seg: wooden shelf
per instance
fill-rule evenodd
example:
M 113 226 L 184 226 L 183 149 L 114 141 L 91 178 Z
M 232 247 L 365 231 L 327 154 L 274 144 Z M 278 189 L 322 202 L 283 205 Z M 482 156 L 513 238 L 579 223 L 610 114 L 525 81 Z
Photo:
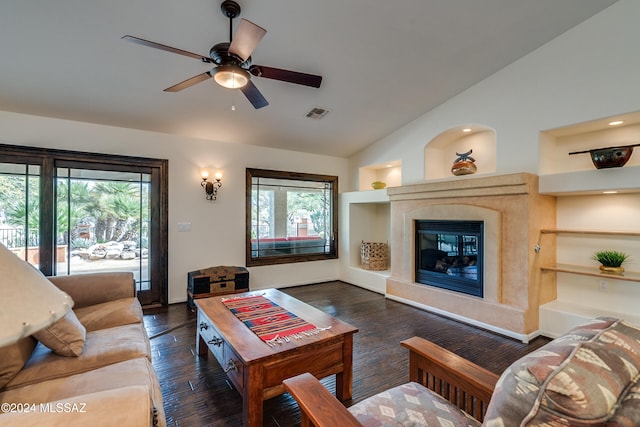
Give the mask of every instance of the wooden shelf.
M 558 229 L 541 229 L 540 232 L 542 234 L 570 234 L 593 235 L 599 235 L 622 236 L 640 236 L 640 231 L 636 232 L 630 231 L 618 231 L 596 230 Z
M 608 280 L 620 280 L 636 282 L 640 282 L 640 272 L 633 272 L 625 271 L 623 275 L 618 275 L 601 273 L 595 269 L 597 267 L 584 266 L 565 264 L 555 264 L 557 265 L 542 266 L 541 271 L 551 271 L 595 277 L 596 277 Z

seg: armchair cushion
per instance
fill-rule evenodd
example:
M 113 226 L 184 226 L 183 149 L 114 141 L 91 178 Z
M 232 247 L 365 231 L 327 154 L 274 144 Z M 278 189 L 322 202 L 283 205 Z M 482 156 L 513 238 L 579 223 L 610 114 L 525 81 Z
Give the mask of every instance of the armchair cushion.
M 364 427 L 422 426 L 458 426 L 477 427 L 481 425 L 479 421 L 467 415 L 451 403 L 418 383 L 409 382 L 368 398 L 350 407 L 349 410 Z
M 621 320 L 602 318 L 577 328 L 515 362 L 501 376 L 488 409 L 485 421 L 488 425 L 603 425 L 615 418 L 621 426 L 640 425 L 640 413 L 638 409 L 640 353 L 640 329 Z

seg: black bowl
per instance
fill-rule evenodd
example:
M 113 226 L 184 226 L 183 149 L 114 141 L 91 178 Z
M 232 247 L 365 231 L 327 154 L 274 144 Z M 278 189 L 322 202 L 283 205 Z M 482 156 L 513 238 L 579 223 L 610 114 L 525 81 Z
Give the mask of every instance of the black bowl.
M 591 158 L 594 165 L 597 169 L 621 167 L 625 165 L 629 159 L 633 151 L 633 147 L 609 147 L 611 148 L 606 148 L 590 150 Z

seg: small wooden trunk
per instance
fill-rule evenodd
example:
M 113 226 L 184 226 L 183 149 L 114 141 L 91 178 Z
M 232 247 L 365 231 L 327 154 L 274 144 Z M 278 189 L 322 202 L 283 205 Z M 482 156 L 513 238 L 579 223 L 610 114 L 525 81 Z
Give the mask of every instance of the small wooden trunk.
M 244 292 L 249 291 L 249 273 L 246 268 L 242 267 L 226 266 L 218 266 L 194 271 L 188 273 L 188 284 L 187 288 L 188 294 L 188 303 L 191 308 L 194 308 L 193 299 L 202 298 L 220 295 Z

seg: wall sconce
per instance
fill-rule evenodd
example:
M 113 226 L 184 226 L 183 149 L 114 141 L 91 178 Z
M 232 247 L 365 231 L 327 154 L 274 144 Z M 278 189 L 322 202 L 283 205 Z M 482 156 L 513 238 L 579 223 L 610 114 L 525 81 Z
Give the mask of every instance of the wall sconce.
M 205 191 L 205 196 L 206 200 L 214 201 L 217 197 L 218 190 L 222 185 L 221 181 L 222 175 L 219 171 L 214 174 L 215 182 L 208 181 L 209 176 L 209 172 L 206 170 L 202 170 L 201 173 L 202 180 L 201 185 Z

